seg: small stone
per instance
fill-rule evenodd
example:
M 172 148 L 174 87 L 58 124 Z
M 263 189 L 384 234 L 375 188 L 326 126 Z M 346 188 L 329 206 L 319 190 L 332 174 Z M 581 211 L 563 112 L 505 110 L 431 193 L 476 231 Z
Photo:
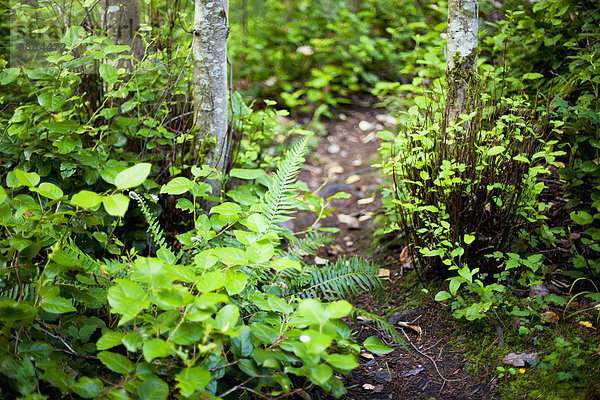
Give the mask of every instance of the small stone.
M 324 265 L 328 263 L 328 260 L 317 256 L 315 256 L 314 259 L 315 264 L 320 265 Z
M 359 129 L 363 131 L 369 131 L 374 129 L 376 125 L 368 121 L 363 120 L 359 122 Z
M 375 388 L 375 386 L 371 384 L 367 383 L 366 383 L 362 385 L 363 389 L 368 390 L 374 390 Z
M 357 182 L 360 181 L 361 177 L 358 175 L 350 175 L 350 176 L 346 178 L 345 183 L 348 184 L 352 184 Z
M 358 158 L 359 159 L 355 159 L 352 163 L 353 166 L 361 166 L 363 163 L 362 159 Z
M 538 358 L 537 353 L 510 353 L 502 359 L 502 363 L 510 365 L 517 367 L 521 367 L 525 366 L 525 362 L 530 363 Z
M 338 221 L 343 224 L 347 225 L 351 229 L 360 229 L 360 225 L 358 219 L 349 215 L 343 214 L 338 214 L 337 217 Z
M 357 204 L 363 205 L 372 203 L 375 199 L 375 197 L 366 197 L 368 198 L 359 199 L 357 202 Z
M 339 153 L 341 149 L 339 145 L 334 143 L 334 144 L 329 145 L 328 150 L 329 153 L 331 154 L 335 154 Z

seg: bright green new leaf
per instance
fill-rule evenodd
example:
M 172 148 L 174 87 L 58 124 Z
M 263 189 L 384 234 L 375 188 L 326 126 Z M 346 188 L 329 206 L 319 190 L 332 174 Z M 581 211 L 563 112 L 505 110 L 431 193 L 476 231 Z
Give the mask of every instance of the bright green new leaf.
M 469 234 L 465 234 L 464 237 L 464 241 L 466 245 L 470 244 L 475 240 L 475 236 Z
M 274 269 L 278 271 L 280 271 L 288 268 L 293 269 L 300 271 L 302 270 L 301 264 L 297 261 L 284 257 L 275 260 L 269 264 L 269 267 Z
M 355 357 L 349 354 L 344 355 L 342 354 L 331 354 L 327 356 L 326 361 L 335 368 L 343 372 L 347 372 L 359 366 L 357 362 Z
M 249 216 L 243 223 L 253 232 L 260 233 L 264 232 L 268 226 L 268 222 L 265 217 L 258 213 L 254 213 Z
M 39 185 L 39 188 L 31 189 L 37 192 L 41 195 L 52 200 L 57 200 L 63 197 L 64 193 L 59 187 L 51 183 L 47 182 L 44 182 Z
M 157 258 L 147 257 L 137 257 L 132 267 L 133 271 L 130 277 L 131 280 L 143 283 L 151 287 L 161 286 L 166 285 L 172 282 L 167 275 L 166 271 L 164 269 L 165 263 Z
M 239 311 L 238 307 L 234 305 L 228 304 L 223 307 L 217 314 L 215 318 L 216 328 L 223 332 L 227 332 L 236 325 L 239 317 Z
M 4 202 L 4 201 L 6 198 L 7 197 L 5 189 L 1 186 L 0 187 L 0 203 Z
M 78 193 L 72 196 L 71 203 L 73 205 L 87 209 L 95 208 L 97 206 L 102 202 L 102 196 L 96 193 L 87 190 L 83 190 Z
M 123 334 L 119 332 L 110 331 L 105 333 L 104 333 L 102 337 L 97 341 L 96 346 L 97 350 L 106 350 L 118 346 L 122 344 L 122 340 L 124 336 Z
M 318 384 L 323 385 L 332 377 L 333 371 L 330 366 L 324 364 L 320 364 L 310 369 L 311 376 Z
M 191 189 L 193 184 L 192 181 L 187 178 L 183 177 L 178 177 L 173 179 L 169 182 L 161 187 L 160 193 L 163 193 L 175 195 L 179 195 L 187 192 Z
M 444 301 L 451 298 L 452 297 L 449 292 L 443 291 L 441 291 L 436 294 L 435 299 L 437 301 Z
M 136 187 L 142 184 L 146 179 L 150 173 L 152 165 L 148 163 L 141 163 L 133 166 L 124 170 L 117 174 L 115 178 L 115 185 L 120 190 Z
M 158 338 L 152 338 L 154 339 L 146 340 L 143 344 L 143 353 L 144 357 L 148 362 L 152 362 L 155 358 L 159 358 L 166 357 L 170 355 L 172 349 L 172 345 L 162 339 Z
M 256 179 L 267 174 L 261 169 L 243 169 L 235 168 L 230 171 L 229 175 L 232 177 L 248 180 L 251 180 Z
M 114 372 L 121 374 L 127 374 L 133 370 L 133 365 L 129 359 L 124 356 L 120 354 L 106 351 L 100 351 L 97 355 L 101 362 Z
M 40 177 L 37 173 L 33 172 L 28 173 L 18 169 L 16 169 L 13 171 L 20 185 L 25 186 L 32 187 L 37 186 L 40 181 Z
M 225 284 L 225 288 L 230 296 L 238 294 L 242 292 L 246 286 L 248 280 L 248 276 L 243 272 L 231 271 L 226 271 L 226 278 L 227 280 Z
M 375 336 L 371 336 L 365 340 L 363 344 L 366 349 L 371 352 L 375 354 L 387 354 L 393 351 L 393 349 L 383 343 L 380 339 Z
M 129 197 L 119 193 L 115 193 L 109 196 L 105 196 L 102 198 L 102 202 L 106 211 L 109 215 L 123 217 L 128 209 L 128 205 L 130 200 Z
M 592 215 L 585 211 L 581 210 L 577 211 L 570 212 L 570 216 L 573 221 L 580 225 L 587 225 L 592 223 L 594 219 Z
M 116 281 L 116 285 L 109 288 L 107 298 L 112 309 L 111 311 L 123 315 L 118 325 L 121 325 L 137 316 L 141 311 L 149 305 L 146 291 L 135 283 L 127 280 L 117 279 Z
M 240 249 L 232 247 L 219 247 L 211 250 L 212 255 L 218 258 L 221 263 L 229 266 L 244 265 L 248 263 L 246 252 Z
M 212 208 L 211 207 L 210 214 L 211 214 L 215 213 L 226 216 L 230 216 L 239 215 L 241 212 L 241 208 L 238 204 L 230 202 L 225 202 L 221 204 Z
M 331 303 L 327 305 L 326 310 L 327 317 L 331 319 L 337 319 L 342 318 L 346 316 L 351 312 L 353 308 L 351 304 L 344 300 L 340 300 Z
M 501 153 L 505 151 L 505 147 L 503 146 L 495 146 L 487 150 L 486 154 L 489 156 L 493 156 Z
M 175 376 L 175 380 L 178 382 L 176 386 L 180 391 L 182 396 L 187 397 L 191 396 L 195 391 L 201 389 L 211 381 L 211 373 L 202 367 L 189 367 L 182 370 Z
M 164 310 L 176 309 L 194 302 L 194 297 L 187 288 L 179 284 L 173 285 L 161 287 L 154 290 L 152 300 L 158 307 Z

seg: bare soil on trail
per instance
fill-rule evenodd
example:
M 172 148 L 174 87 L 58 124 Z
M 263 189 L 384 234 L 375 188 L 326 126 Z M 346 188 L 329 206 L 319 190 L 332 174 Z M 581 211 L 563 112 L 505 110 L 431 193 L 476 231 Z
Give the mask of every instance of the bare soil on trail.
M 342 256 L 365 256 L 381 265 L 385 275 L 389 270 L 383 304 L 379 304 L 368 294 L 349 300 L 356 306 L 388 317 L 389 323 L 407 322 L 419 327 L 422 333 L 406 328 L 397 328 L 406 338 L 406 347 L 395 345 L 372 324 L 360 322 L 359 326 L 352 326 L 359 342 L 374 334 L 395 349 L 387 355 L 362 354 L 359 360 L 360 366 L 343 379 L 348 392 L 342 399 L 349 400 L 369 399 L 376 400 L 399 399 L 491 399 L 498 398 L 492 367 L 481 376 L 476 376 L 468 372 L 469 364 L 449 343 L 461 333 L 451 331 L 446 311 L 433 301 L 426 301 L 418 308 L 411 308 L 406 295 L 398 286 L 405 273 L 401 262 L 406 262 L 399 244 L 386 247 L 387 255 L 377 251 L 372 233 L 377 229 L 375 221 L 381 213 L 381 174 L 370 165 L 377 160 L 377 150 L 380 144 L 376 131 L 393 128 L 394 120 L 384 109 L 357 106 L 345 110 L 336 121 L 324 122 L 328 135 L 321 138 L 318 146 L 308 158 L 300 178 L 312 191 L 323 185 L 318 194 L 325 198 L 339 191 L 350 193 L 350 198 L 332 200 L 332 206 L 336 208 L 332 216 L 318 222 L 323 226 L 339 227 L 340 231 L 329 245 L 321 249 L 307 261 L 321 263 L 327 260 L 333 261 Z M 315 215 L 307 213 L 297 213 L 293 229 L 299 231 L 313 224 Z M 310 394 L 313 399 L 333 399 L 330 395 L 315 391 Z

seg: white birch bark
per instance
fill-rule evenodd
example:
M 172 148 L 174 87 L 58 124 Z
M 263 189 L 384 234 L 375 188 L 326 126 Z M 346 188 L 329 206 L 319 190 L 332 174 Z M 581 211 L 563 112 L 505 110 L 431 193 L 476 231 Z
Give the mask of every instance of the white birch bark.
M 476 68 L 476 58 L 478 42 L 478 0 L 449 0 L 448 7 L 447 47 L 446 51 L 448 84 L 447 109 L 447 123 L 454 122 L 465 109 L 469 93 L 469 89 L 474 83 Z
M 200 152 L 205 137 L 216 137 L 216 147 L 209 149 L 207 161 L 209 165 L 223 171 L 227 165 L 230 145 L 228 134 L 228 105 L 227 98 L 228 94 L 227 79 L 227 49 L 229 0 L 196 0 L 194 25 L 193 52 L 195 63 L 194 90 L 194 98 L 196 110 L 196 126 L 198 130 L 195 146 L 195 155 Z M 211 184 L 214 195 L 218 194 L 218 183 L 213 180 Z

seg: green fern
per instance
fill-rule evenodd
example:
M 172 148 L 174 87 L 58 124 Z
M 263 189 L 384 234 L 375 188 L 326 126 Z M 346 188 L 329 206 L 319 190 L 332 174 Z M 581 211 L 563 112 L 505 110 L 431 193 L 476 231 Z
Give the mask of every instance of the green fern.
M 286 252 L 288 257 L 295 260 L 300 261 L 303 256 L 316 253 L 314 252 L 320 248 L 333 240 L 332 236 L 326 236 L 317 232 L 310 232 L 303 238 L 299 238 L 293 237 Z
M 292 219 L 288 215 L 294 207 L 295 197 L 293 184 L 300 169 L 303 164 L 309 137 L 304 135 L 288 153 L 279 166 L 270 183 L 267 191 L 261 200 L 261 210 L 268 222 L 268 226 L 265 233 L 272 231 L 275 224 Z
M 322 268 L 313 265 L 309 266 L 298 276 L 294 279 L 291 279 L 286 292 L 286 296 L 298 296 L 302 298 L 306 298 L 310 297 L 315 298 L 321 296 L 329 300 L 346 297 L 351 294 L 356 294 L 360 291 L 376 293 L 383 287 L 378 276 L 379 270 L 378 266 L 370 264 L 361 258 L 353 257 L 347 261 L 343 256 L 333 265 L 327 265 Z
M 395 326 L 389 323 L 382 317 L 378 315 L 369 312 L 363 309 L 355 308 L 353 311 L 353 317 L 356 324 L 359 316 L 361 319 L 371 321 L 397 344 L 402 346 L 407 347 L 404 339 L 396 329 Z

